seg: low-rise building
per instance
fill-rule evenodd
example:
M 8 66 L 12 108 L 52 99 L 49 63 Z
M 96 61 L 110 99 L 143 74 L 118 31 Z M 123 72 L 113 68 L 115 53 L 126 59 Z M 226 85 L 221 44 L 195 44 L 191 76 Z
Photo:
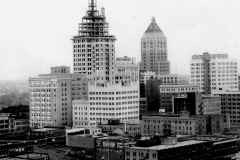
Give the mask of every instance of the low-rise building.
M 29 120 L 23 119 L 14 119 L 14 130 L 17 131 L 25 131 L 30 128 Z
M 13 132 L 14 130 L 14 120 L 13 118 L 9 118 L 9 117 L 6 113 L 2 113 L 1 111 L 0 116 L 0 134 L 8 133 L 9 132 Z
M 125 158 L 125 148 L 129 146 L 131 142 L 131 139 L 126 137 L 118 136 L 108 136 L 110 137 L 105 137 L 97 138 L 96 141 L 96 160 L 108 159 L 111 160 L 124 160 Z
M 160 79 L 162 82 L 162 84 L 177 84 L 178 82 L 178 75 L 176 74 L 168 74 L 164 75 L 156 75 L 157 79 Z
M 19 119 L 29 119 L 29 105 L 20 105 L 18 106 L 10 106 L 6 108 L 2 109 L 2 113 L 3 112 L 9 115 L 10 118 Z
M 193 140 L 189 140 L 187 141 L 179 142 L 173 145 L 165 144 L 147 147 L 136 147 L 138 146 L 126 148 L 125 153 L 125 160 L 133 160 L 142 159 L 157 160 L 162 159 L 166 160 L 179 159 L 191 159 L 194 157 L 197 159 L 211 159 L 212 155 L 212 142 L 201 141 Z
M 100 126 L 103 132 L 108 133 L 112 133 L 118 129 L 120 129 L 120 131 L 124 134 L 126 134 L 130 136 L 136 136 L 136 135 L 141 133 L 140 124 L 134 123 L 120 123 L 120 120 L 118 119 L 109 119 L 108 122 L 108 124 L 101 124 Z
M 174 114 L 152 114 L 146 115 L 142 117 L 142 124 L 141 135 L 147 135 L 156 133 L 159 134 L 164 135 L 165 133 L 172 134 L 184 134 L 191 135 L 200 134 L 217 133 L 221 133 L 223 130 L 223 116 L 221 115 L 189 115 L 189 111 L 182 111 L 181 110 L 180 115 Z

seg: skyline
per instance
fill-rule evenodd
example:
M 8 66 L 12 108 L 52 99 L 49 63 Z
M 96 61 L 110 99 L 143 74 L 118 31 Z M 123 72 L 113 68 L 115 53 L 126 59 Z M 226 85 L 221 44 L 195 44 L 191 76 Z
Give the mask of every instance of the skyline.
M 102 0 L 97 0 L 97 6 L 98 10 L 104 6 L 107 20 L 109 24 L 109 35 L 116 35 L 116 57 L 122 57 L 126 55 L 132 57 L 136 57 L 140 62 L 141 52 L 140 46 L 141 38 L 151 22 L 151 18 L 155 17 L 157 23 L 167 38 L 168 56 L 171 66 L 171 73 L 185 74 L 189 74 L 189 62 L 192 54 L 201 54 L 207 50 L 210 54 L 221 53 L 228 53 L 231 59 L 235 58 L 239 59 L 238 53 L 240 52 L 239 44 L 237 43 L 240 39 L 240 21 L 234 16 L 240 14 L 238 1 L 233 1 L 230 5 L 228 1 L 180 1 L 166 1 L 152 0 L 151 2 L 144 0 L 132 0 L 131 2 L 114 0 L 110 1 Z M 0 31 L 0 44 L 1 62 L 1 80 L 19 80 L 24 79 L 41 74 L 50 73 L 50 67 L 59 66 L 70 66 L 72 72 L 73 68 L 72 63 L 72 43 L 71 38 L 77 34 L 78 30 L 78 24 L 85 13 L 88 6 L 87 0 L 82 1 L 76 0 L 70 2 L 55 0 L 51 1 L 9 0 L 0 1 L 0 17 L 3 24 Z M 181 56 L 181 61 L 178 60 Z

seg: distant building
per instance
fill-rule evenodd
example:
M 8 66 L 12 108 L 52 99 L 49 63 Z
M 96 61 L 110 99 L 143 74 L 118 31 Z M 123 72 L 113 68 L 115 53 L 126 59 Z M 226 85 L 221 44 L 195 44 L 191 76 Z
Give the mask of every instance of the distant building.
M 202 92 L 205 94 L 211 94 L 211 92 L 219 90 L 220 91 L 224 89 L 238 90 L 236 89 L 238 89 L 237 60 L 235 59 L 230 59 L 228 58 L 228 54 L 210 54 L 206 52 L 201 55 L 194 55 L 192 56 L 192 60 L 190 62 L 190 73 L 191 71 L 190 82 L 192 84 L 199 84 L 200 86 L 200 92 Z
M 221 115 L 189 115 L 189 111 L 182 111 L 181 110 L 180 115 L 174 114 L 152 114 L 144 115 L 142 118 L 142 126 L 141 135 L 145 135 L 154 134 L 156 133 L 162 135 L 166 132 L 166 127 L 163 126 L 167 124 L 168 129 L 171 134 L 184 134 L 191 135 L 200 134 L 217 133 L 221 133 L 223 130 L 223 116 Z
M 29 119 L 29 105 L 20 105 L 18 106 L 10 106 L 6 108 L 2 109 L 2 113 L 3 112 L 9 115 L 10 118 L 19 119 Z
M 1 111 L 0 116 L 0 135 L 3 134 L 7 134 L 15 132 L 23 132 L 27 130 L 27 128 L 28 130 L 30 126 L 29 124 L 29 120 L 23 119 L 18 119 L 10 118 L 6 113 L 2 113 Z
M 188 75 L 178 75 L 178 84 L 190 84 L 190 76 Z
M 157 24 L 154 17 L 153 17 L 151 23 L 145 32 L 142 38 L 141 39 L 141 57 L 140 70 L 144 72 L 150 71 L 160 75 L 165 74 L 170 74 L 170 62 L 168 61 L 167 40 L 166 36 L 164 35 L 162 31 Z
M 14 120 L 13 118 L 9 118 L 9 116 L 5 113 L 0 113 L 0 134 L 9 133 L 14 131 Z
M 40 75 L 34 78 L 29 78 L 29 95 L 30 119 L 30 123 L 31 127 L 57 126 L 66 126 L 64 125 L 72 126 L 72 104 L 71 89 L 72 85 L 71 84 L 70 67 L 61 66 L 59 67 L 51 67 L 51 74 Z
M 125 83 L 138 82 L 139 80 L 139 66 L 140 65 L 136 64 L 136 58 L 134 57 L 129 57 L 126 56 L 122 57 L 117 57 L 116 60 L 115 65 L 116 63 L 116 72 L 115 83 L 120 83 L 124 82 Z M 127 77 L 130 76 L 130 79 Z M 125 82 L 128 81 L 130 82 Z
M 166 110 L 164 111 L 167 112 L 173 112 L 172 107 L 173 103 L 173 97 L 177 97 L 183 95 L 185 95 L 187 93 L 195 93 L 200 95 L 199 90 L 199 85 L 197 84 L 174 84 L 166 85 L 168 84 L 163 84 L 159 86 L 160 96 L 160 109 Z
M 162 82 L 162 84 L 170 84 L 168 85 L 173 84 L 178 84 L 178 75 L 176 74 L 170 74 L 166 75 L 156 75 L 157 79 L 160 79 Z

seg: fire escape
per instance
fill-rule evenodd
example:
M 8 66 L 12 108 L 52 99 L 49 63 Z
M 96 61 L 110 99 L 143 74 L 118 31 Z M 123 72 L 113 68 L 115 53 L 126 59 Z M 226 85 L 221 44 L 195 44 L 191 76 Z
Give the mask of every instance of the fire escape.
M 208 52 L 204 52 L 206 53 L 203 53 L 203 57 L 204 71 L 204 94 L 209 95 L 207 94 L 211 94 L 211 80 L 210 75 L 211 77 L 210 72 L 210 65 L 209 60 L 210 62 L 210 56 Z

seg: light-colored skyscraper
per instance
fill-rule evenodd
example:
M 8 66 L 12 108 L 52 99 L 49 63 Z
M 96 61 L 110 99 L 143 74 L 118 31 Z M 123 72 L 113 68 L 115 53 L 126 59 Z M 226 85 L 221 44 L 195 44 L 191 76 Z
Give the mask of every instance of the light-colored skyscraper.
M 98 10 L 97 11 L 96 0 L 91 0 L 89 3 L 89 8 L 85 15 L 82 19 L 82 23 L 79 24 L 79 28 L 78 35 L 73 37 L 73 63 L 74 73 L 85 73 L 89 80 L 97 81 L 101 83 L 108 82 L 114 82 L 114 75 L 113 77 L 114 72 L 115 50 L 115 42 L 116 38 L 112 35 L 109 35 L 108 30 L 109 26 L 106 21 L 105 14 L 105 10 L 103 7 L 100 14 Z
M 139 91 L 138 72 L 139 68 L 136 64 L 134 58 L 124 57 L 115 61 L 115 36 L 108 34 L 108 23 L 106 22 L 105 11 L 103 7 L 100 14 L 97 9 L 96 4 L 96 0 L 89 0 L 89 8 L 86 14 L 82 19 L 82 23 L 79 24 L 79 30 L 78 35 L 73 37 L 73 63 L 74 73 L 72 76 L 72 87 L 73 127 L 90 127 L 98 125 L 100 123 L 107 123 L 108 119 L 113 118 L 117 118 L 124 122 L 139 122 Z
M 66 126 L 64 125 L 72 126 L 72 117 L 71 90 L 71 86 L 70 67 L 60 66 L 62 67 L 51 67 L 51 74 L 40 75 L 37 77 L 29 78 L 29 99 L 30 115 L 29 113 L 30 121 L 30 127 L 59 126 Z
M 155 20 L 154 16 L 151 23 L 145 32 L 141 40 L 141 59 L 140 70 L 143 71 L 151 71 L 161 75 L 166 74 L 170 74 L 170 63 L 168 60 L 167 42 L 167 38 L 166 37 L 155 21 Z
M 238 89 L 238 85 L 237 64 L 237 60 L 235 59 L 230 59 L 228 58 L 228 54 L 215 54 L 203 53 L 203 55 L 194 55 L 192 56 L 192 60 L 190 62 L 190 83 L 193 84 L 199 84 L 200 86 L 200 92 L 202 92 L 205 94 L 211 94 L 213 90 L 214 91 L 223 90 L 225 89 L 236 90 Z

